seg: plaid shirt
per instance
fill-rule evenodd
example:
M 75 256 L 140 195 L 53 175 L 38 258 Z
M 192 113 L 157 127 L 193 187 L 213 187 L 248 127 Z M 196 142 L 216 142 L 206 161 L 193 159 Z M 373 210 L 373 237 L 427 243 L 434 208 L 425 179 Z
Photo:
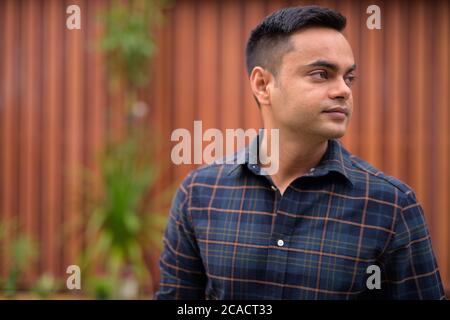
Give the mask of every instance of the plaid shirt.
M 236 160 L 244 154 L 246 164 L 213 164 L 192 171 L 183 181 L 174 198 L 164 239 L 164 249 L 160 258 L 161 279 L 157 299 L 419 299 L 445 299 L 444 293 L 423 211 L 410 187 L 396 179 L 385 174 L 348 152 L 338 140 L 329 140 L 327 151 L 318 165 L 308 173 L 292 182 L 282 196 L 268 175 L 260 175 L 260 168 L 249 160 L 249 147 L 234 156 Z M 378 266 L 380 271 L 381 289 L 368 289 L 367 282 L 371 282 L 373 271 L 367 268 L 372 265 Z

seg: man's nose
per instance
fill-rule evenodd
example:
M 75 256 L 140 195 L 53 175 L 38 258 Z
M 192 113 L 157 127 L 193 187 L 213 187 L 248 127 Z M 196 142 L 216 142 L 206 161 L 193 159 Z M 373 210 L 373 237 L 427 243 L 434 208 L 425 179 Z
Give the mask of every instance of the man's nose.
M 329 94 L 331 99 L 335 99 L 348 100 L 351 94 L 352 94 L 351 89 L 347 84 L 343 78 L 341 78 L 333 82 L 333 87 L 329 89 Z

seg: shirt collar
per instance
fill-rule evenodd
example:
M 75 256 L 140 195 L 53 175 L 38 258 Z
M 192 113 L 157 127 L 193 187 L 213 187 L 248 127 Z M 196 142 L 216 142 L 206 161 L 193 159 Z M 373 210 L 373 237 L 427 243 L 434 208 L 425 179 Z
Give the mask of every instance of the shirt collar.
M 344 148 L 339 140 L 335 139 L 330 139 L 328 142 L 327 150 L 317 166 L 307 175 L 312 177 L 317 176 L 323 176 L 331 172 L 336 172 L 345 177 L 354 187 L 355 183 L 355 179 L 350 169 L 352 166 L 350 158 L 350 153 Z M 250 144 L 250 145 L 242 149 L 230 157 L 225 158 L 225 163 L 228 163 L 232 164 L 228 172 L 228 176 L 238 169 L 245 165 L 255 174 L 265 175 L 263 171 L 257 164 L 257 153 L 259 141 L 262 137 L 262 130 L 259 134 Z
M 325 174 L 332 171 L 336 172 L 340 174 L 344 177 L 354 186 L 356 182 L 353 174 L 350 168 L 352 167 L 352 163 L 350 159 L 350 153 L 344 148 L 339 140 L 335 139 L 329 139 L 328 144 L 327 150 L 326 152 L 317 166 L 316 166 L 314 171 L 319 175 L 320 170 Z

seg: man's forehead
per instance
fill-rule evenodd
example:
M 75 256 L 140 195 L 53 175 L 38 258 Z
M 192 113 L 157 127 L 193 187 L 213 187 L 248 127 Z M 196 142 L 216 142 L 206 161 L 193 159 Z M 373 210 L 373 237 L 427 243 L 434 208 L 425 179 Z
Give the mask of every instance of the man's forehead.
M 293 49 L 289 53 L 293 59 L 297 61 L 301 60 L 302 64 L 310 64 L 319 60 L 328 61 L 343 67 L 348 67 L 354 64 L 354 59 L 352 50 L 348 42 L 342 34 L 335 30 L 327 28 L 309 28 L 311 29 L 302 30 L 292 35 L 290 39 Z

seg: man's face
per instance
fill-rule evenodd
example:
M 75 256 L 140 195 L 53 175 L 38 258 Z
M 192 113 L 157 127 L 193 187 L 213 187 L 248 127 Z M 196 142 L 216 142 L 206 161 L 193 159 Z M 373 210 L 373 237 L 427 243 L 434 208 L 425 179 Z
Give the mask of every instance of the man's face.
M 344 135 L 352 114 L 353 104 L 352 92 L 350 88 L 354 79 L 355 62 L 351 48 L 344 36 L 336 30 L 325 28 L 310 28 L 293 34 L 290 38 L 294 49 L 284 55 L 280 64 L 274 81 L 269 85 L 271 110 L 274 127 L 278 127 L 282 130 L 287 130 L 295 135 L 317 137 L 321 139 L 339 138 Z M 330 113 L 330 109 L 341 108 L 334 111 Z

